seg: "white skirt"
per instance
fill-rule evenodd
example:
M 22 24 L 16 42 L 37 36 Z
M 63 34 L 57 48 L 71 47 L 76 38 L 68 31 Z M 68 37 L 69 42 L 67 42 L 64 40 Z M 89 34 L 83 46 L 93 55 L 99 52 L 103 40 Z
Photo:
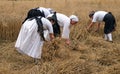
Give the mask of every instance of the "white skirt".
M 34 58 L 41 59 L 42 49 L 44 41 L 43 42 L 40 38 L 40 36 L 37 31 L 38 27 L 37 29 L 37 24 L 33 21 L 35 20 L 31 21 L 26 21 L 21 28 L 20 32 L 17 39 L 15 46 L 20 53 L 25 54 L 29 56 Z M 50 35 L 48 33 L 48 31 L 43 32 L 46 34 L 44 34 L 46 37 L 44 38 L 50 38 L 48 37 L 46 36 Z

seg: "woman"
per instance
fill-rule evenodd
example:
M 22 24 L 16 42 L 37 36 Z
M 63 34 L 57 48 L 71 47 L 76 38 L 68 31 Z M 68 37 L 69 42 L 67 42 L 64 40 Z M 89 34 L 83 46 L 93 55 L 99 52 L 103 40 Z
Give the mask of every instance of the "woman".
M 64 40 L 65 38 L 66 44 L 70 45 L 68 44 L 70 44 L 70 40 L 69 36 L 70 32 L 70 26 L 73 25 L 77 24 L 78 22 L 79 21 L 77 16 L 73 15 L 72 15 L 69 17 L 66 16 L 66 15 L 59 13 L 53 13 L 55 14 L 51 14 L 46 17 L 51 21 L 53 19 L 55 23 L 53 23 L 54 37 L 55 35 L 55 37 L 60 35 Z M 63 28 L 62 35 L 60 29 L 60 28 Z
M 42 50 L 43 44 L 45 40 L 45 38 L 48 38 L 43 36 L 45 35 L 47 36 L 49 35 L 45 34 L 49 32 L 49 34 L 51 41 L 54 37 L 53 35 L 53 31 L 52 24 L 45 18 L 40 16 L 39 12 L 40 14 L 40 11 L 39 10 L 31 9 L 28 13 L 27 17 L 24 21 L 19 34 L 16 42 L 15 46 L 20 53 L 25 54 L 35 59 L 36 65 L 38 61 L 37 59 L 41 59 Z M 46 32 L 47 30 L 48 32 Z
M 96 23 L 98 23 L 98 25 L 96 29 L 97 32 L 100 26 L 100 22 L 105 22 L 104 31 L 104 36 L 105 40 L 107 40 L 111 42 L 113 42 L 112 37 L 112 32 L 115 31 L 116 23 L 115 19 L 111 12 L 102 11 L 98 11 L 94 12 L 96 11 L 91 11 L 89 15 L 89 17 L 93 20 L 91 22 L 87 28 L 88 32 L 90 28 Z

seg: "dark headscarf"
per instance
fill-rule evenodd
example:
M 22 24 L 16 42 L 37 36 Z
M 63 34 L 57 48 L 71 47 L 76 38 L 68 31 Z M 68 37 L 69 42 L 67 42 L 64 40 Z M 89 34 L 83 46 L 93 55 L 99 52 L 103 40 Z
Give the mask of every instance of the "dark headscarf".
M 95 11 L 91 11 L 89 14 L 90 19 L 93 15 L 94 15 Z
M 38 8 L 33 8 L 35 9 L 30 9 L 28 12 L 27 16 L 23 22 L 24 23 L 27 19 L 34 18 L 40 16 L 44 17 L 43 13 L 39 10 L 36 9 Z

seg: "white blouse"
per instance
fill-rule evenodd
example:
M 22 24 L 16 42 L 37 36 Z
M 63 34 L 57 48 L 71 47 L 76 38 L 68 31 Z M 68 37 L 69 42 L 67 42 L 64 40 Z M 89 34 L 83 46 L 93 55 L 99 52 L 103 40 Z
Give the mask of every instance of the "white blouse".
M 39 7 L 38 10 L 40 10 L 42 12 L 43 11 L 45 15 L 46 18 L 49 14 L 51 14 L 49 10 L 48 9 L 43 7 Z
M 56 15 L 59 26 L 63 28 L 62 34 L 62 38 L 69 39 L 70 29 L 70 18 L 65 15 L 60 13 L 56 13 Z M 53 14 L 51 14 L 46 17 L 52 17 Z
M 98 11 L 94 13 L 96 14 L 93 15 L 93 19 L 92 22 L 102 22 L 104 18 L 104 16 L 109 12 L 102 11 Z

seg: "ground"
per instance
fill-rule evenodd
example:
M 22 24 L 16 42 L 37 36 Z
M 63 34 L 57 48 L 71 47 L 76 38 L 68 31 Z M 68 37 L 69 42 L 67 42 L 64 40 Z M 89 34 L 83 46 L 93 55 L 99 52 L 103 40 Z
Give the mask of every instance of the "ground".
M 112 0 L 67 0 L 59 1 L 61 0 L 55 0 L 54 2 L 50 0 L 44 0 L 34 1 L 36 0 L 28 1 L 21 1 L 18 0 L 14 1 L 0 1 L 0 15 L 1 13 L 0 20 L 0 74 L 119 74 L 120 72 L 120 30 L 119 25 L 120 13 L 119 15 L 120 9 L 119 7 L 120 1 L 116 0 L 112 1 Z M 16 41 L 17 36 L 22 22 L 26 16 L 26 14 L 29 9 L 38 6 L 49 7 L 54 9 L 58 12 L 65 14 L 68 16 L 72 15 L 70 14 L 75 14 L 79 17 L 80 21 L 79 22 L 76 26 L 72 27 L 71 26 L 71 31 L 70 35 L 71 43 L 70 45 L 66 45 L 63 40 L 62 40 L 58 38 L 51 42 L 45 42 L 43 49 L 42 58 L 39 63 L 35 66 L 34 60 L 30 57 L 26 55 L 23 55 L 18 52 L 14 46 Z M 111 11 L 114 15 L 116 19 L 117 23 L 116 31 L 112 33 L 113 35 L 113 43 L 104 40 L 103 37 L 103 29 L 104 25 L 100 25 L 102 26 L 98 32 L 94 32 L 94 26 L 91 32 L 87 32 L 86 29 L 87 24 L 89 19 L 88 16 L 88 12 L 92 10 L 100 10 Z

